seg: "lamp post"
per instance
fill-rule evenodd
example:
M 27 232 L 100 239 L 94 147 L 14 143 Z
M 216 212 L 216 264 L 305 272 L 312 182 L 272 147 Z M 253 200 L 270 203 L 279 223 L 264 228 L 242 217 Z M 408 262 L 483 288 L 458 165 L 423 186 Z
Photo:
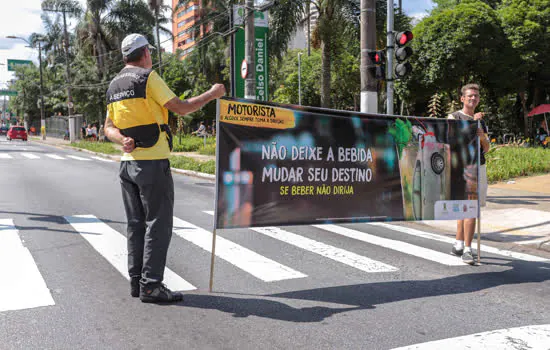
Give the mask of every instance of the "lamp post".
M 301 58 L 302 52 L 298 53 L 298 89 L 299 105 L 303 104 L 301 102 Z
M 40 83 L 40 99 L 41 121 L 41 132 L 42 140 L 46 140 L 46 134 L 45 130 L 46 126 L 45 119 L 44 103 L 43 90 L 43 81 L 42 62 L 41 58 L 42 54 L 41 53 L 42 37 L 38 37 L 37 43 L 38 43 L 39 54 L 38 55 L 39 61 Z M 22 40 L 27 43 L 29 47 L 33 47 L 29 41 L 21 37 L 13 36 L 7 36 L 7 38 L 12 39 L 18 39 Z

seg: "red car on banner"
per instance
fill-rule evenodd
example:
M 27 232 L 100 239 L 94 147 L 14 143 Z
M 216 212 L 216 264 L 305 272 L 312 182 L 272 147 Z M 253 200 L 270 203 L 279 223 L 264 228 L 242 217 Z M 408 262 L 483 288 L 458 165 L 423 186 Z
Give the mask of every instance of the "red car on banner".
M 8 131 L 7 134 L 7 140 L 12 141 L 10 140 L 16 139 L 20 139 L 24 141 L 27 141 L 28 136 L 26 131 L 24 127 L 20 126 L 11 126 Z

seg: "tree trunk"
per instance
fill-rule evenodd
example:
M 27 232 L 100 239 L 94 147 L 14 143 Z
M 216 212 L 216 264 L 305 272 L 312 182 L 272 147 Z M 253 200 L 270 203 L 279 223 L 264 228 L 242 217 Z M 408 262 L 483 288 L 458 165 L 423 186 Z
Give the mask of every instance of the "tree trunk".
M 321 105 L 322 108 L 330 108 L 330 97 L 331 73 L 330 66 L 331 68 L 330 40 L 322 40 L 321 43 L 322 65 L 321 68 Z

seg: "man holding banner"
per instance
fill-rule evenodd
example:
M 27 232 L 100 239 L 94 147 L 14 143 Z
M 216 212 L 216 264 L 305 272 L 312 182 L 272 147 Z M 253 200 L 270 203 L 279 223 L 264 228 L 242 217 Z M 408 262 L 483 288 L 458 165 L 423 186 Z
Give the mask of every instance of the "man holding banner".
M 483 112 L 474 113 L 480 101 L 479 88 L 478 84 L 467 84 L 461 88 L 461 101 L 463 105 L 462 109 L 449 115 L 447 119 L 468 120 L 480 120 L 482 128 L 477 128 L 477 135 L 480 141 L 480 157 L 479 180 L 477 183 L 477 177 L 472 174 L 476 171 L 476 164 L 465 168 L 464 172 L 464 176 L 466 183 L 466 191 L 470 193 L 478 192 L 479 196 L 479 206 L 486 206 L 487 188 L 488 188 L 487 179 L 485 153 L 490 149 L 490 143 L 487 135 L 488 131 L 483 119 Z M 462 261 L 473 266 L 474 260 L 472 253 L 471 244 L 474 234 L 476 222 L 476 218 L 457 220 L 457 227 L 456 240 L 450 252 L 454 255 L 462 257 Z M 479 192 L 477 186 L 479 182 Z
M 126 65 L 112 81 L 107 92 L 107 117 L 105 123 L 105 134 L 109 139 L 123 146 L 124 154 L 121 159 L 119 174 L 124 204 L 128 222 L 127 232 L 128 246 L 128 268 L 130 279 L 131 297 L 140 297 L 142 302 L 174 302 L 181 301 L 183 297 L 181 293 L 171 291 L 163 283 L 167 253 L 172 234 L 173 222 L 174 188 L 169 159 L 172 148 L 172 137 L 168 124 L 168 110 L 180 115 L 184 115 L 197 110 L 209 102 L 225 95 L 225 87 L 221 84 L 216 84 L 208 91 L 196 97 L 181 101 L 152 68 L 152 61 L 149 42 L 142 34 L 130 34 L 122 42 L 122 52 Z

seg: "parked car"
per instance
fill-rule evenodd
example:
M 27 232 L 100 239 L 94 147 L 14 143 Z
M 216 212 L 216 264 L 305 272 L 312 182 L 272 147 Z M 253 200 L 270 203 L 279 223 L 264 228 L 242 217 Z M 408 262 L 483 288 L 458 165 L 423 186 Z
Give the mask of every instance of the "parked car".
M 8 131 L 8 127 L 6 126 L 1 126 L 0 129 L 0 135 L 6 135 Z
M 20 126 L 11 126 L 8 131 L 7 134 L 7 140 L 20 139 L 24 141 L 27 141 L 27 133 L 24 127 Z

